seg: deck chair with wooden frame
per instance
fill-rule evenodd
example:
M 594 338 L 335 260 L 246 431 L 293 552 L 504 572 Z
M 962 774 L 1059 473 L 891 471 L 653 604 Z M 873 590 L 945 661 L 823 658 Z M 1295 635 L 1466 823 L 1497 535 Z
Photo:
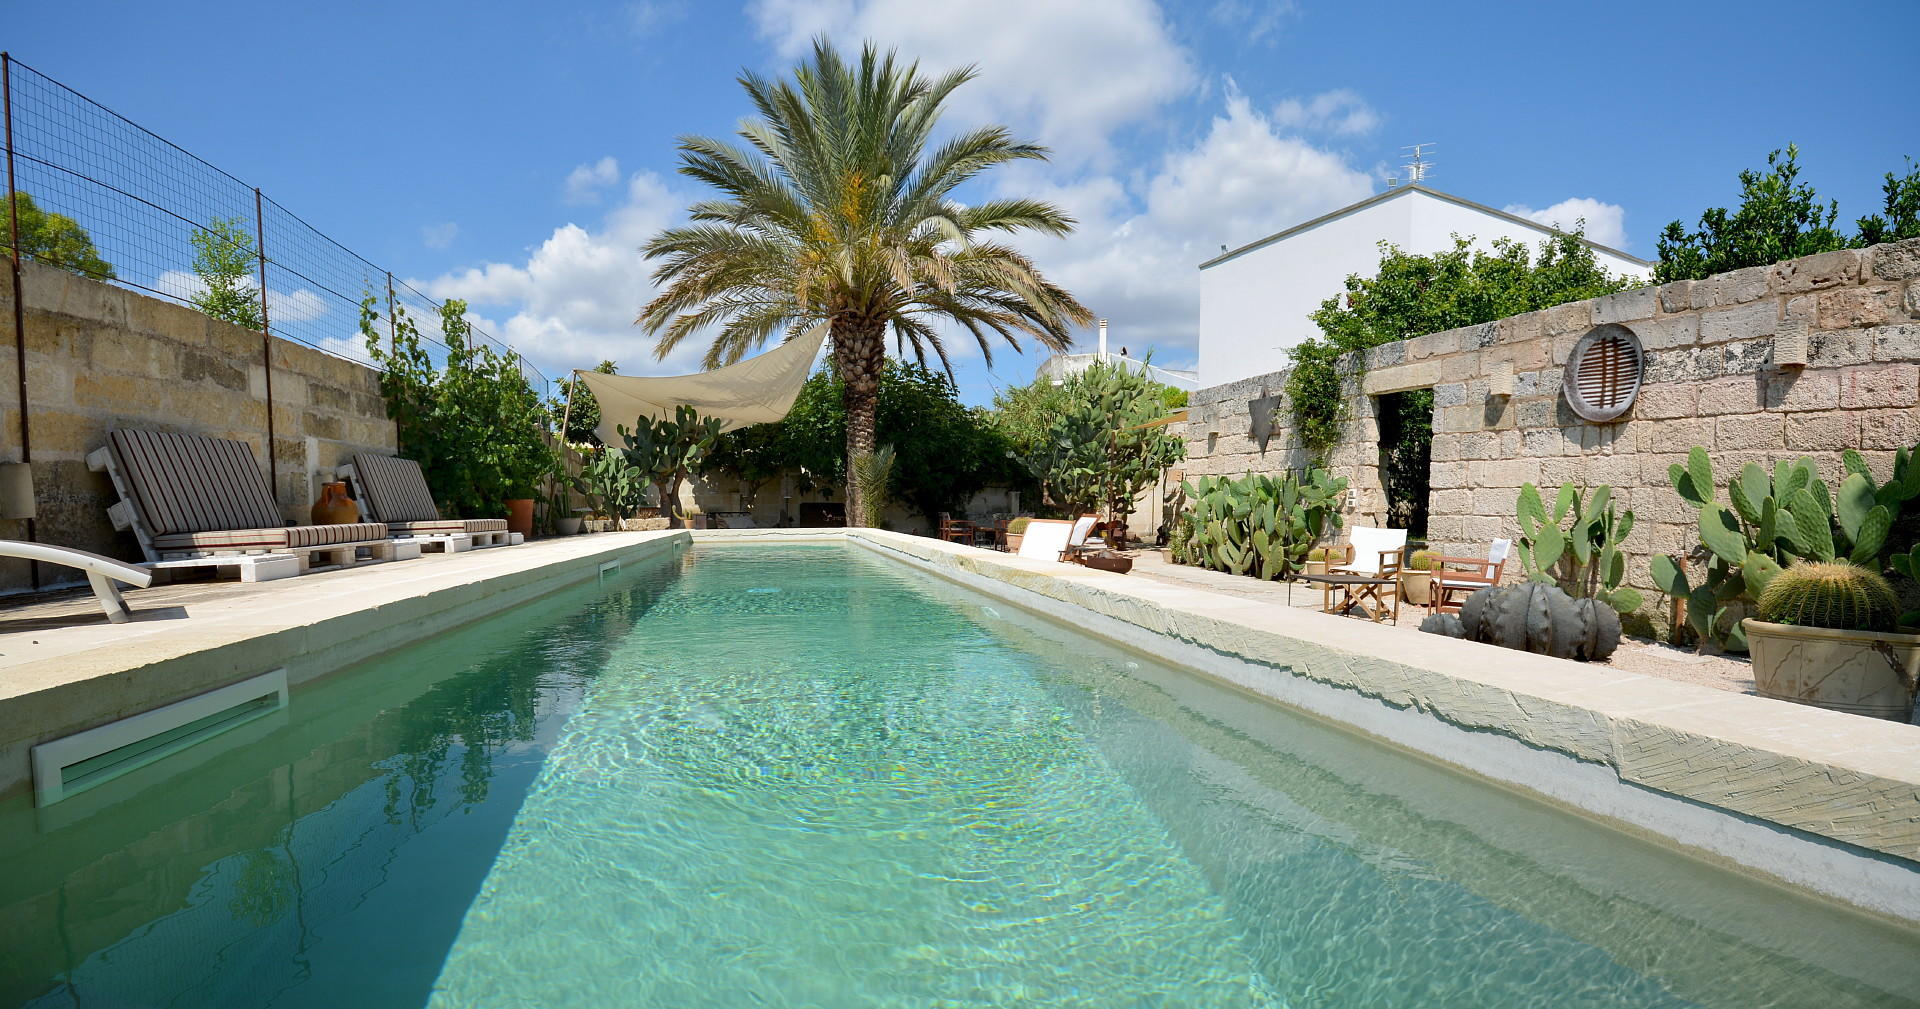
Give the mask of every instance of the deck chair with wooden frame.
M 1350 530 L 1349 543 L 1352 558 L 1342 563 L 1329 563 L 1328 574 L 1358 575 L 1380 580 L 1382 584 L 1337 586 L 1341 594 L 1337 607 L 1331 597 L 1336 585 L 1327 585 L 1322 607 L 1331 612 L 1342 612 L 1357 605 L 1372 619 L 1377 621 L 1388 605 L 1384 596 L 1392 596 L 1392 613 L 1397 623 L 1400 598 L 1399 575 L 1403 564 L 1408 533 L 1406 529 L 1390 529 L 1356 526 Z
M 1086 554 L 1099 552 L 1107 547 L 1104 538 L 1092 536 L 1092 532 L 1099 524 L 1098 516 L 1094 514 L 1082 514 L 1073 523 L 1066 546 L 1062 554 L 1062 559 L 1071 562 L 1080 563 Z
M 87 456 L 90 468 L 107 473 L 119 499 L 108 511 L 116 530 L 132 530 L 151 568 L 209 567 L 236 570 L 243 581 L 261 581 L 305 573 L 318 567 L 348 567 L 358 563 L 363 549 L 374 562 L 418 557 L 418 546 L 395 544 L 383 526 L 369 523 L 293 526 L 285 523 L 249 445 L 241 441 L 149 430 L 123 429 L 111 431 L 106 445 Z
M 1492 540 L 1487 558 L 1475 558 L 1431 555 L 1432 588 L 1429 600 L 1430 612 L 1459 612 L 1465 597 L 1481 589 L 1499 585 L 1502 578 L 1505 562 L 1511 550 L 1511 539 Z
M 1034 519 L 1026 526 L 1016 556 L 1030 559 L 1060 562 L 1067 548 L 1075 524 L 1062 520 Z
M 348 464 L 339 468 L 339 476 L 350 483 L 364 519 L 384 524 L 391 536 L 418 542 L 423 549 L 435 549 L 448 553 L 509 544 L 510 538 L 506 519 L 442 519 L 419 465 L 415 460 L 358 452 Z

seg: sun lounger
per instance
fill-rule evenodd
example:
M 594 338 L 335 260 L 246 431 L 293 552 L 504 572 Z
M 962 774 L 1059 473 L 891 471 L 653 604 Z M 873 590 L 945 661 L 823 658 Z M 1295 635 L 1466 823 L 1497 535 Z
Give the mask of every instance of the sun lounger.
M 339 475 L 351 484 L 366 521 L 385 523 L 391 535 L 416 541 L 423 547 L 449 552 L 509 544 L 510 538 L 506 519 L 441 519 L 419 464 L 413 460 L 367 453 L 354 454 L 351 464 L 341 467 Z
M 1091 536 L 1092 530 L 1099 524 L 1098 516 L 1091 514 L 1083 514 L 1073 522 L 1066 546 L 1062 555 L 1062 559 L 1074 562 L 1080 562 L 1085 554 L 1104 550 L 1106 546 L 1104 538 Z
M 119 499 L 108 511 L 116 530 L 132 529 L 151 568 L 213 567 L 237 569 L 242 581 L 260 581 L 300 574 L 319 566 L 353 566 L 364 549 L 375 562 L 418 556 L 418 547 L 395 545 L 383 526 L 365 523 L 295 526 L 285 525 L 250 447 L 240 441 L 145 430 L 116 430 L 109 433 L 108 444 L 87 456 L 90 468 L 108 475 Z
M 0 540 L 0 556 L 13 557 L 79 569 L 85 573 L 97 598 L 111 623 L 127 622 L 130 618 L 130 611 L 120 593 L 116 581 L 139 587 L 147 587 L 153 578 L 150 572 L 114 559 L 77 549 L 24 541 Z
M 1038 519 L 1028 522 L 1017 555 L 1024 558 L 1054 561 L 1060 561 L 1067 548 L 1075 524 L 1064 520 L 1047 520 Z

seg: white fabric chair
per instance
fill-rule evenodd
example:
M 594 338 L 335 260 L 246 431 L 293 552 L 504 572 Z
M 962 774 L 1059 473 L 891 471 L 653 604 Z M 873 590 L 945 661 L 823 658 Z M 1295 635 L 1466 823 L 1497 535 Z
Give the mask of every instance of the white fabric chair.
M 1029 522 L 1025 529 L 1017 556 L 1035 560 L 1059 561 L 1066 550 L 1076 524 L 1062 520 L 1045 520 L 1037 519 Z
M 1350 538 L 1354 556 L 1343 565 L 1329 570 L 1344 573 L 1385 577 L 1397 573 L 1403 560 L 1408 534 L 1406 529 L 1385 529 L 1357 526 L 1351 529 Z

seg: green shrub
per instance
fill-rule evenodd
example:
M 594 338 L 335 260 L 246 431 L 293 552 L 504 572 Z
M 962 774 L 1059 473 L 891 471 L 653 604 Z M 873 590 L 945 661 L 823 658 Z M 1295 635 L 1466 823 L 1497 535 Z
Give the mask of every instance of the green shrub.
M 1897 626 L 1900 602 L 1885 578 L 1875 572 L 1844 561 L 1794 564 L 1773 577 L 1759 597 L 1758 614 L 1762 621 L 1800 626 L 1867 631 L 1894 631 Z

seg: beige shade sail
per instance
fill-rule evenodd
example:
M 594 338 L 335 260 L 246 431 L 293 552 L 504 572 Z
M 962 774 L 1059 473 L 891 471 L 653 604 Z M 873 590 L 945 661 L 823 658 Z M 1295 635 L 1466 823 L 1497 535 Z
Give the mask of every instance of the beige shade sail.
M 672 415 L 678 405 L 689 405 L 705 416 L 720 419 L 725 430 L 781 419 L 788 413 L 808 377 L 830 327 L 823 321 L 806 332 L 763 354 L 711 371 L 686 376 L 650 377 L 613 375 L 575 369 L 574 373 L 595 396 L 602 414 L 595 432 L 604 444 L 620 445 L 617 425 L 633 429 L 639 420 Z

